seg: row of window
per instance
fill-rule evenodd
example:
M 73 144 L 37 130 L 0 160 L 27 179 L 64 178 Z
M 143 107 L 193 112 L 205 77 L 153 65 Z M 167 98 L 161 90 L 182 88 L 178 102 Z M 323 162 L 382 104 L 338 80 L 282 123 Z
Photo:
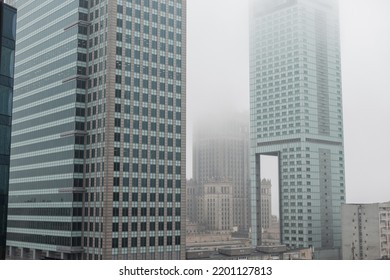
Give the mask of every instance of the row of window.
M 8 232 L 7 235 L 7 239 L 9 240 L 22 242 L 33 243 L 52 245 L 63 246 L 81 246 L 81 237 L 65 237 L 59 236 L 41 235 L 18 233 Z
M 113 216 L 118 218 L 120 211 L 123 217 L 125 217 L 129 216 L 136 217 L 139 215 L 142 217 L 151 216 L 158 216 L 162 217 L 167 216 L 173 216 L 173 215 L 177 217 L 181 216 L 181 208 L 173 208 L 169 207 L 167 208 L 163 208 L 161 207 L 157 209 L 153 207 L 149 208 L 144 207 L 138 208 L 139 207 L 126 208 L 128 207 L 121 208 L 121 212 L 120 208 L 114 207 L 113 210 Z M 148 214 L 149 211 L 149 216 Z
M 174 236 L 175 240 L 172 236 L 167 236 L 166 238 L 166 242 L 164 245 L 164 241 L 165 237 L 161 236 L 159 237 L 149 237 L 149 244 L 147 244 L 147 237 L 140 237 L 138 242 L 138 238 L 134 237 L 132 238 L 122 238 L 121 242 L 122 248 L 126 248 L 130 245 L 130 247 L 134 247 L 141 246 L 139 247 L 154 246 L 161 246 L 168 245 L 166 246 L 176 245 L 180 245 L 181 243 L 181 237 L 179 236 Z M 119 239 L 117 238 L 113 238 L 112 241 L 112 248 L 118 248 L 119 244 Z M 130 239 L 130 243 L 129 245 L 129 240 Z M 174 240 L 174 244 L 173 243 Z
M 166 202 L 173 202 L 173 198 L 175 195 L 175 201 L 180 203 L 181 199 L 181 194 L 163 193 L 154 193 L 152 192 L 148 194 L 146 193 L 131 193 L 131 201 L 136 202 L 140 201 L 145 202 L 149 201 L 152 202 L 164 202 L 166 197 Z M 122 201 L 126 202 L 129 201 L 130 195 L 128 192 L 123 192 L 122 195 Z M 120 201 L 120 193 L 118 192 L 114 192 L 113 195 L 113 201 Z M 91 193 L 91 197 L 90 201 L 93 201 L 93 193 Z M 88 201 L 87 197 L 88 195 L 87 193 L 86 195 L 86 201 Z
M 166 3 L 162 3 L 158 1 L 142 0 L 143 7 L 150 8 L 152 9 L 152 11 L 166 12 L 173 15 L 176 8 L 172 5 L 167 5 Z M 181 0 L 177 1 L 176 16 L 181 16 L 182 14 L 181 4 Z M 117 12 L 123 15 L 124 9 L 123 5 L 117 5 Z M 135 9 L 135 13 L 134 14 L 136 18 L 141 18 L 141 10 L 139 9 Z M 132 8 L 126 7 L 125 8 L 125 14 L 129 16 L 132 16 L 131 9 Z M 133 1 L 131 1 L 133 0 L 127 1 L 131 3 L 135 2 L 136 5 L 141 5 L 141 0 L 135 0 Z M 145 15 L 145 13 L 149 14 L 148 12 L 144 12 Z
M 163 188 L 168 187 L 166 188 L 172 189 L 175 182 L 175 187 L 180 190 L 181 187 L 181 180 L 177 180 L 167 179 L 165 183 L 165 179 L 159 179 L 157 182 L 157 179 L 149 179 L 149 183 L 147 178 L 140 179 L 136 178 L 131 178 L 131 187 L 146 187 L 150 186 L 150 188 L 156 188 L 157 184 L 159 188 Z M 119 177 L 114 177 L 114 186 L 119 187 L 119 186 L 128 187 L 130 186 L 130 180 L 127 176 L 122 178 L 122 185 L 119 185 L 121 181 Z M 100 178 L 96 178 L 96 182 L 94 178 L 89 179 L 85 179 L 85 186 L 90 187 L 100 187 Z M 83 179 L 74 179 L 74 187 L 83 187 Z M 179 174 L 175 174 L 180 177 L 180 172 Z M 104 179 L 102 178 L 102 184 Z
M 17 221 L 12 220 L 8 221 L 8 227 L 11 228 L 17 228 L 38 229 L 51 230 L 66 231 L 81 231 L 81 222 L 73 222 L 75 223 L 67 222 L 53 222 L 31 221 Z
M 174 93 L 174 89 L 175 89 L 175 93 L 180 94 L 182 93 L 182 89 L 181 85 L 176 84 L 176 86 L 173 84 L 168 82 L 168 84 L 164 82 L 160 82 L 147 80 L 145 79 L 133 78 L 133 85 L 134 87 L 138 87 L 142 86 L 143 89 L 148 89 L 164 91 L 166 90 L 170 93 Z M 131 77 L 129 76 L 124 76 L 122 79 L 122 75 L 116 75 L 115 78 L 115 83 L 120 84 L 124 83 L 125 85 L 130 86 L 131 84 Z M 95 88 L 95 83 L 94 86 Z

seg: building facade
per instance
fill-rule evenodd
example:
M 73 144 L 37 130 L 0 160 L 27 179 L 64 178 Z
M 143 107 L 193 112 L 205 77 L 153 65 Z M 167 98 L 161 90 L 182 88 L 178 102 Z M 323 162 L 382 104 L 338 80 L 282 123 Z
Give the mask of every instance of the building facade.
M 321 0 L 253 0 L 250 39 L 250 63 L 251 143 L 251 195 L 253 244 L 261 244 L 260 223 L 261 202 L 260 186 L 261 182 L 260 165 L 260 155 L 276 155 L 279 160 L 281 242 L 291 247 L 314 247 L 317 252 L 331 252 L 334 258 L 339 257 L 337 252 L 341 246 L 341 205 L 345 200 L 342 97 L 341 90 L 340 45 L 338 7 L 335 1 Z
M 0 260 L 5 259 L 6 249 L 7 216 L 8 204 L 9 180 L 10 150 L 11 152 L 11 134 L 12 106 L 14 77 L 15 48 L 16 32 L 16 9 L 0 1 L 0 60 L 1 64 L 0 71 Z
M 390 259 L 390 202 L 385 203 L 363 204 L 342 204 L 342 259 L 347 260 L 367 260 Z
M 199 187 L 192 178 L 191 180 L 187 180 L 186 189 L 186 201 L 187 213 L 186 217 L 188 222 L 189 221 L 191 224 L 195 224 L 200 225 L 200 219 L 202 215 L 201 213 L 202 209 L 202 206 L 203 188 Z
M 19 0 L 14 2 L 20 12 L 18 20 L 15 87 L 14 126 L 12 138 L 8 241 L 10 258 L 101 259 L 183 259 L 185 254 L 185 232 L 186 70 L 186 0 L 118 0 L 42 1 Z
M 203 185 L 203 204 L 202 211 L 203 223 L 207 231 L 227 232 L 231 232 L 233 229 L 233 188 L 232 183 L 228 182 L 223 182 L 218 181 L 214 182 L 208 182 Z
M 249 203 L 248 199 L 249 185 L 249 127 L 248 116 L 244 114 L 228 112 L 230 114 L 223 116 L 219 115 L 209 116 L 205 119 L 199 119 L 194 126 L 193 149 L 193 178 L 197 184 L 201 187 L 206 183 L 212 181 L 231 181 L 233 186 L 233 226 L 239 231 L 243 233 L 248 233 L 249 227 Z
M 263 179 L 262 178 L 261 185 L 261 213 L 260 211 L 261 219 L 261 226 L 264 231 L 264 229 L 268 229 L 271 227 L 272 223 L 272 193 L 271 189 L 272 187 L 271 180 Z

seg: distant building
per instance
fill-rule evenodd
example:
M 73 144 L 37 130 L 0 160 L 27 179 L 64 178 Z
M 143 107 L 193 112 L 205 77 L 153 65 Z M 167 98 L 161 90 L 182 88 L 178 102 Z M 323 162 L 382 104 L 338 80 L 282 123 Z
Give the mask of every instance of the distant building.
M 249 215 L 250 211 L 249 192 L 249 163 L 248 159 L 249 147 L 249 116 L 244 113 L 239 113 L 229 112 L 229 114 L 223 116 L 219 115 L 209 116 L 205 119 L 201 119 L 196 122 L 194 127 L 193 146 L 193 178 L 200 186 L 212 180 L 223 181 L 227 180 L 232 182 L 233 202 L 233 226 L 239 231 L 247 234 L 249 230 Z
M 342 205 L 342 258 L 345 260 L 365 260 L 390 259 L 390 202 L 384 203 L 362 204 L 346 204 Z
M 265 245 L 276 245 L 281 244 L 280 239 L 280 224 L 277 216 L 273 215 L 272 215 L 271 219 L 271 223 L 270 228 L 264 229 L 262 233 L 262 244 Z
M 8 208 L 9 180 L 10 151 L 11 143 L 11 129 L 13 96 L 14 74 L 15 49 L 16 31 L 16 9 L 0 1 L 0 42 L 1 46 L 0 51 L 0 60 L 1 64 L 0 71 L 0 260 L 5 259 L 6 251 L 7 214 Z
M 208 231 L 213 231 L 226 232 L 231 232 L 233 229 L 233 185 L 229 182 L 219 182 L 217 181 L 204 184 L 203 205 L 203 223 Z
M 204 247 L 202 248 L 195 248 L 187 249 L 186 256 L 186 260 L 309 260 L 313 258 L 312 248 L 289 249 L 284 245 L 278 245 L 276 246 L 263 246 L 255 248 L 247 247 L 244 246 L 240 247 L 221 247 L 217 249 Z
M 202 205 L 203 188 L 196 183 L 192 178 L 191 180 L 187 180 L 186 190 L 187 212 L 187 219 L 189 223 L 194 224 L 200 224 L 200 220 L 202 216 Z
M 271 180 L 262 179 L 261 184 L 261 214 L 260 212 L 262 229 L 268 229 L 271 227 L 272 221 L 272 187 Z

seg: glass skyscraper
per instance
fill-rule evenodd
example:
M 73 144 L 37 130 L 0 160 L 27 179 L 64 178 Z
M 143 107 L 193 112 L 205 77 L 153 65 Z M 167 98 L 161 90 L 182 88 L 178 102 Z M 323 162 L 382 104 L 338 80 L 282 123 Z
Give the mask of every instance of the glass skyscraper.
M 338 251 L 341 245 L 341 204 L 345 201 L 343 135 L 339 29 L 338 8 L 335 1 L 321 0 L 254 0 L 252 4 L 251 34 L 250 38 L 251 122 L 251 184 L 253 245 L 261 245 L 261 229 L 259 221 L 261 207 L 260 188 L 261 178 L 260 169 L 260 155 L 273 155 L 279 158 L 279 186 L 281 233 L 281 242 L 291 247 L 305 247 L 312 246 L 321 258 L 339 258 Z
M 16 28 L 16 9 L 0 1 L 0 61 L 1 65 L 0 70 L 0 260 L 5 259 L 6 245 L 7 212 L 8 204 L 9 173 L 11 138 L 12 101 L 13 94 L 15 50 Z
M 10 189 L 8 236 L 7 244 L 11 258 L 35 259 L 49 258 L 60 259 L 183 259 L 185 254 L 185 210 L 186 76 L 186 0 L 69 0 L 65 1 L 19 0 L 14 2 L 19 10 L 16 53 L 16 65 Z

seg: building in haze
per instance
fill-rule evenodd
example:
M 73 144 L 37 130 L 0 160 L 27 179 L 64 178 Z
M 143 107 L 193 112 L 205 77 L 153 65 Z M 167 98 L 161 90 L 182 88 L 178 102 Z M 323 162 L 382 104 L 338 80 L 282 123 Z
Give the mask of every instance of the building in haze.
M 340 45 L 338 6 L 336 1 L 322 0 L 253 0 L 250 37 L 250 89 L 251 151 L 250 158 L 251 166 L 252 244 L 261 244 L 261 213 L 261 192 L 260 155 L 276 155 L 279 160 L 279 168 L 281 239 L 284 244 L 292 248 L 311 247 L 315 248 L 316 258 L 339 258 L 341 245 L 341 205 L 345 200 L 342 97 L 341 88 Z
M 233 225 L 235 229 L 244 234 L 247 234 L 249 229 L 249 204 L 248 199 L 249 177 L 249 123 L 247 114 L 229 112 L 228 114 L 210 115 L 206 118 L 200 119 L 194 124 L 193 149 L 193 178 L 197 184 L 201 187 L 206 183 L 219 181 L 222 183 L 228 181 L 232 182 L 233 190 Z
M 220 233 L 225 232 L 231 232 L 233 229 L 233 185 L 229 182 L 225 182 L 218 181 L 214 182 L 208 182 L 203 185 L 203 208 L 202 206 L 203 214 L 203 223 L 207 231 L 216 231 Z
M 192 224 L 195 224 L 200 225 L 201 222 L 200 222 L 202 207 L 203 188 L 197 185 L 195 181 L 192 178 L 191 180 L 187 180 L 186 189 L 186 204 L 187 210 L 186 217 L 188 221 Z
M 342 204 L 342 259 L 347 260 L 365 260 L 390 259 L 390 202 L 385 203 L 361 204 Z
M 271 227 L 272 223 L 272 193 L 271 188 L 272 190 L 272 185 L 271 180 L 263 179 L 262 178 L 261 185 L 261 213 L 260 211 L 261 219 L 261 224 L 262 230 L 268 229 Z
M 1 64 L 0 71 L 0 260 L 5 259 L 6 251 L 7 214 L 8 204 L 9 178 L 10 155 L 11 141 L 12 102 L 13 95 L 14 75 L 16 28 L 16 9 L 0 1 L 0 60 Z
M 18 21 L 11 167 L 8 236 L 9 258 L 100 259 L 183 259 L 185 255 L 185 209 L 186 132 L 186 0 L 136 0 L 130 1 L 86 0 L 74 1 L 18 0 L 14 2 L 19 11 Z

